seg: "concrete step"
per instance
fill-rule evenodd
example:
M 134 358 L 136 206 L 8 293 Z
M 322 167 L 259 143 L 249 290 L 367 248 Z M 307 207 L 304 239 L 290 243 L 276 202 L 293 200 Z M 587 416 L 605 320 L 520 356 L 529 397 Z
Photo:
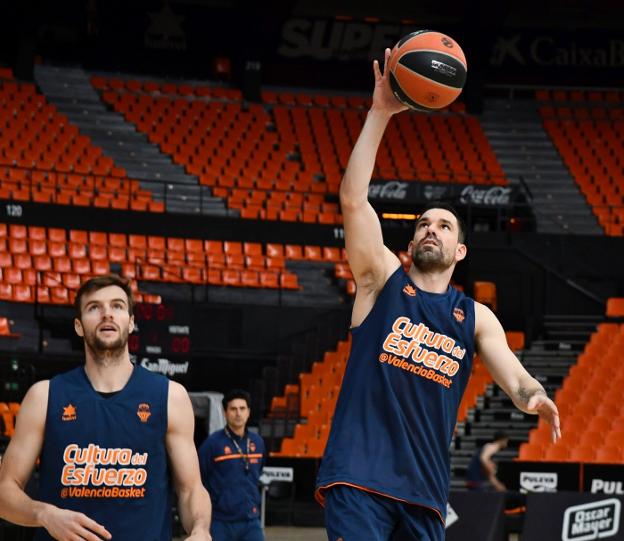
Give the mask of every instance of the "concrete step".
M 542 122 L 535 119 L 531 116 L 523 119 L 509 118 L 488 118 L 487 121 L 483 121 L 482 124 L 485 130 L 499 131 L 510 130 L 517 132 L 526 132 L 541 130 Z
M 525 167 L 528 165 L 538 168 L 547 169 L 565 168 L 562 164 L 561 159 L 557 156 L 541 154 L 543 155 L 537 155 L 532 152 L 526 152 L 514 154 L 513 155 L 508 153 L 502 154 L 498 161 L 504 167 L 512 167 L 516 166 L 521 167 Z
M 571 185 L 578 186 L 573 180 L 567 170 L 566 171 L 545 173 L 539 172 L 529 172 L 524 176 L 524 180 L 527 182 L 543 183 L 544 185 L 561 183 L 565 182 Z
M 535 144 L 530 147 L 514 145 L 510 145 L 508 148 L 504 148 L 505 153 L 504 155 L 505 159 L 509 159 L 517 157 L 519 159 L 526 159 L 527 155 L 537 159 L 544 159 L 549 160 L 556 159 L 561 163 L 561 158 L 558 153 L 555 152 L 551 149 L 546 148 L 541 144 Z M 496 148 L 496 150 L 503 150 L 502 145 L 500 148 Z
M 540 164 L 534 163 L 528 163 L 521 165 L 515 165 L 505 166 L 504 170 L 507 174 L 514 175 L 520 175 L 526 172 L 528 174 L 535 174 L 539 172 L 541 174 L 557 174 L 562 175 L 566 174 L 568 170 L 560 163 Z M 570 181 L 572 183 L 571 178 Z
M 495 142 L 503 140 L 508 141 L 532 143 L 541 142 L 552 142 L 548 135 L 544 132 L 540 133 L 539 131 L 524 132 L 497 130 L 484 130 L 484 131 L 493 145 Z
M 538 197 L 542 194 L 546 197 L 551 196 L 554 194 L 565 196 L 565 195 L 574 194 L 578 199 L 580 192 L 577 186 L 568 182 L 560 181 L 547 183 L 531 181 L 526 183 L 529 187 L 534 197 Z M 584 197 L 583 197 L 582 201 L 584 202 Z

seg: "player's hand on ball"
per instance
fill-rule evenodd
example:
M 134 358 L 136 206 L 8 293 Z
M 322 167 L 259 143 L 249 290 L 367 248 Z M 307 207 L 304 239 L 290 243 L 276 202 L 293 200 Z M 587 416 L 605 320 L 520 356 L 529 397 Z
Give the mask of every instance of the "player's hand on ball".
M 375 87 L 373 95 L 373 102 L 372 109 L 386 112 L 390 114 L 394 114 L 408 109 L 408 107 L 397 100 L 392 91 L 389 83 L 387 66 L 391 51 L 388 47 L 384 54 L 384 71 L 382 73 L 378 60 L 373 61 L 373 69 L 375 77 Z

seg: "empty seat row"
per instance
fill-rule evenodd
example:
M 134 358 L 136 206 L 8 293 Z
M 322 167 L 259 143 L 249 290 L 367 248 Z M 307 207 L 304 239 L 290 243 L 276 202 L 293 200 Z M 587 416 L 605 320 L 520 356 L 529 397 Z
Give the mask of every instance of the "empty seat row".
M 557 102 L 606 102 L 614 104 L 618 104 L 624 101 L 624 92 L 617 90 L 606 90 L 562 89 L 541 89 L 536 91 L 536 99 L 541 102 L 546 102 L 550 101 Z

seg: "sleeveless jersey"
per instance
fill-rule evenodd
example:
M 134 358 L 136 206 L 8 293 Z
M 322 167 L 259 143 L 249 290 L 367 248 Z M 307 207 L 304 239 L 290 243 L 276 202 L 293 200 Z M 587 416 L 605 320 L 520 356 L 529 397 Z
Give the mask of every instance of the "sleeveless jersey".
M 371 311 L 360 326 L 352 329 L 352 347 L 332 423 L 330 434 L 317 479 L 317 500 L 323 505 L 324 490 L 336 484 L 346 484 L 398 500 L 431 508 L 444 520 L 448 498 L 450 471 L 449 449 L 459 406 L 472 366 L 475 326 L 474 301 L 450 286 L 444 294 L 429 293 L 418 289 L 400 266 L 386 282 Z
M 485 473 L 481 460 L 481 454 L 485 446 L 481 446 L 476 450 L 471 459 L 467 468 L 466 479 L 466 483 L 467 487 L 476 489 L 481 488 L 485 485 L 488 479 Z
M 103 398 L 93 388 L 82 366 L 50 379 L 46 424 L 40 467 L 40 484 L 39 499 L 62 508 L 82 512 L 105 527 L 116 541 L 171 541 L 171 491 L 165 443 L 167 419 L 168 379 L 135 365 L 132 375 L 123 389 L 110 398 Z M 34 538 L 38 541 L 54 539 L 43 529 L 39 529 Z

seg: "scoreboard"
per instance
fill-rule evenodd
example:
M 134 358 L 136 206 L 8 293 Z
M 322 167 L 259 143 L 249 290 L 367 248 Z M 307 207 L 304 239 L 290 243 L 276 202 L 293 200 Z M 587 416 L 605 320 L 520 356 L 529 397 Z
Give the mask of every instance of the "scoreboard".
M 134 308 L 135 330 L 129 337 L 128 343 L 130 354 L 134 356 L 135 362 L 155 372 L 159 372 L 169 376 L 177 376 L 184 375 L 188 372 L 191 350 L 191 311 L 189 305 L 178 303 L 165 303 L 159 304 L 137 303 Z

